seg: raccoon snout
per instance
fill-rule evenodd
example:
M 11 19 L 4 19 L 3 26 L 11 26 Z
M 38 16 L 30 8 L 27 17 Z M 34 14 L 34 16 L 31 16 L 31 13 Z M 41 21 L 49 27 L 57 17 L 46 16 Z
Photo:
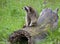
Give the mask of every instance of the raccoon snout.
M 25 7 L 22 8 L 28 12 L 29 9 L 26 5 Z

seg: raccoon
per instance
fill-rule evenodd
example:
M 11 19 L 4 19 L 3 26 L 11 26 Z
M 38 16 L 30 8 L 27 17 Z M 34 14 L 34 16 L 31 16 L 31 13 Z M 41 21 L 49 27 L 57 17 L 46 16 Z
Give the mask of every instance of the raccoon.
M 37 25 L 39 25 L 41 27 L 46 27 L 48 24 L 51 29 L 52 29 L 56 27 L 57 27 L 58 21 L 58 9 L 57 9 L 53 11 L 51 10 L 53 9 L 47 8 L 46 8 L 41 11 L 43 12 L 41 12 L 39 17 L 37 21 Z
M 26 22 L 25 27 L 28 26 L 35 26 L 38 18 L 38 15 L 36 10 L 29 6 L 25 6 L 24 9 L 26 12 L 25 20 Z

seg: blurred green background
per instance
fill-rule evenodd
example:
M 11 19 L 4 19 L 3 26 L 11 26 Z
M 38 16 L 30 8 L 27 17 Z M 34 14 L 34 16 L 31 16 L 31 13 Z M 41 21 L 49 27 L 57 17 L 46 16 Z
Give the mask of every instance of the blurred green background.
M 52 8 L 52 10 L 56 10 L 54 9 L 59 8 L 60 9 L 60 0 L 0 0 L 0 44 L 9 44 L 9 42 L 7 41 L 10 34 L 14 31 L 21 29 L 25 22 L 24 18 L 25 20 L 25 12 L 22 8 L 25 6 L 30 6 L 37 10 L 38 11 L 38 15 L 42 10 L 42 9 L 46 8 L 49 7 L 47 8 Z M 60 44 L 60 19 L 59 17 L 58 23 L 58 27 L 57 30 L 50 34 L 47 39 L 46 39 L 42 41 L 37 43 L 38 44 Z M 60 16 L 59 13 L 60 15 L 60 10 L 59 10 L 58 14 L 59 16 L 60 18 Z

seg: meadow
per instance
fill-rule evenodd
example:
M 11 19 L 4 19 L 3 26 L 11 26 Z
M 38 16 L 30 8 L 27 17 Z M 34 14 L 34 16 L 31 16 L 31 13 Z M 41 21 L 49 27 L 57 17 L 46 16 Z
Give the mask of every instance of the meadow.
M 9 35 L 14 31 L 18 30 L 22 28 L 25 22 L 25 13 L 26 13 L 22 8 L 25 6 L 30 6 L 37 10 L 38 14 L 43 10 L 41 9 L 48 8 L 52 8 L 52 10 L 56 10 L 54 9 L 59 8 L 60 9 L 60 0 L 46 0 L 47 2 L 44 6 L 44 0 L 0 0 L 0 44 L 9 44 L 8 39 Z M 60 15 L 60 10 L 58 12 L 59 19 L 58 20 L 58 28 L 52 33 L 47 37 L 48 38 L 42 41 L 37 43 L 38 44 L 60 44 L 60 17 L 59 13 Z

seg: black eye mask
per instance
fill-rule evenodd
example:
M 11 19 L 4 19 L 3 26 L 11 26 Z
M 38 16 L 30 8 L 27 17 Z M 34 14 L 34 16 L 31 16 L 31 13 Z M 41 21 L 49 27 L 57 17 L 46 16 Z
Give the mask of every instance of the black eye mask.
M 23 8 L 27 11 L 25 12 L 34 12 L 34 11 L 31 7 L 28 6 L 26 7 Z
M 30 12 L 32 12 L 32 8 L 30 6 L 29 8 Z

